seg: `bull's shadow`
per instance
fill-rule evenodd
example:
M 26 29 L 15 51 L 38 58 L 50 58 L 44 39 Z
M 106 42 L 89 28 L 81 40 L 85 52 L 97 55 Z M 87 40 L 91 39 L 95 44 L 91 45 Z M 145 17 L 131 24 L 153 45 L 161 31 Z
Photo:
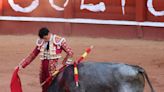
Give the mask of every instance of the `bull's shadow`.
M 117 63 L 97 62 L 84 62 L 86 63 L 81 63 L 78 65 L 79 75 L 79 87 L 76 87 L 74 79 L 74 67 L 75 66 L 71 65 L 67 67 L 55 77 L 52 83 L 48 89 L 48 92 L 144 92 L 145 81 L 145 77 L 148 82 L 151 89 L 151 92 L 155 92 L 154 91 L 146 73 L 142 67 L 124 64 Z

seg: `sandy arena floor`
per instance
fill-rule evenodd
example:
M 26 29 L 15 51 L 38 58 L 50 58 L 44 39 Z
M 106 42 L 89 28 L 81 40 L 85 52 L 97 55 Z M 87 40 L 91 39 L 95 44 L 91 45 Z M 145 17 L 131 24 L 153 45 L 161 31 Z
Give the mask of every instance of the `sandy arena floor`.
M 71 47 L 72 47 L 75 54 L 75 58 L 79 57 L 84 51 L 85 49 L 91 45 L 94 45 L 95 47 L 89 55 L 85 60 L 97 61 L 116 62 L 132 64 L 134 64 L 142 66 L 147 72 L 154 87 L 156 91 L 157 92 L 163 92 L 164 88 L 164 41 L 158 41 L 136 40 L 127 40 L 113 39 L 97 38 L 75 37 L 66 37 L 67 40 Z M 18 65 L 19 62 L 31 52 L 35 45 L 35 42 L 37 37 L 32 35 L 16 36 L 8 36 L 0 35 L 0 43 L 1 41 L 0 48 L 0 64 L 0 91 L 3 92 L 10 92 L 10 83 L 11 77 L 14 67 Z M 40 62 L 38 58 L 38 57 L 25 69 L 20 71 L 20 76 L 22 81 L 23 89 L 24 92 L 41 92 L 41 89 L 39 83 L 39 75 L 38 77 L 40 66 Z M 150 92 L 150 90 L 146 85 L 145 92 Z

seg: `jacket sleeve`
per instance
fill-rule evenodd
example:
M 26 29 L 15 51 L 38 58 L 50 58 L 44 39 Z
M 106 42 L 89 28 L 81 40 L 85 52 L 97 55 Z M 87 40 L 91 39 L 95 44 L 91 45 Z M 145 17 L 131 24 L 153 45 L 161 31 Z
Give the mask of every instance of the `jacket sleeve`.
M 73 57 L 73 52 L 71 48 L 70 48 L 66 42 L 67 41 L 63 41 L 61 45 L 63 50 L 67 53 L 66 57 L 64 58 L 63 63 L 64 64 L 68 59 Z
M 64 40 L 61 45 L 63 49 L 67 54 L 70 58 L 71 57 L 73 56 L 73 51 L 72 50 Z
M 21 64 L 24 69 L 27 65 L 28 65 L 36 58 L 40 51 L 39 49 L 38 51 L 38 46 L 36 46 L 34 50 L 25 58 L 23 59 Z

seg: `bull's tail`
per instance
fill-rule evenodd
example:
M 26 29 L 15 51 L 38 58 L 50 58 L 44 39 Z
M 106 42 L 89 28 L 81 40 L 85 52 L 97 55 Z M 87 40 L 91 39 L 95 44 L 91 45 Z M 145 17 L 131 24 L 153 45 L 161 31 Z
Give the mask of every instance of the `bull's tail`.
M 148 83 L 149 86 L 151 90 L 151 92 L 155 92 L 155 91 L 152 85 L 146 72 L 142 67 L 138 66 L 136 66 L 139 72 L 142 73 Z

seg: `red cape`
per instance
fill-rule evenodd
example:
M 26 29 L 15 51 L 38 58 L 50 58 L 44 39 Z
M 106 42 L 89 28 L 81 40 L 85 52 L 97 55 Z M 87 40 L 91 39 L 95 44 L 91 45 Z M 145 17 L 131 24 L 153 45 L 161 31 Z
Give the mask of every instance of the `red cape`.
M 20 79 L 18 74 L 19 68 L 20 67 L 16 67 L 13 73 L 10 86 L 11 92 L 22 92 L 22 88 Z

